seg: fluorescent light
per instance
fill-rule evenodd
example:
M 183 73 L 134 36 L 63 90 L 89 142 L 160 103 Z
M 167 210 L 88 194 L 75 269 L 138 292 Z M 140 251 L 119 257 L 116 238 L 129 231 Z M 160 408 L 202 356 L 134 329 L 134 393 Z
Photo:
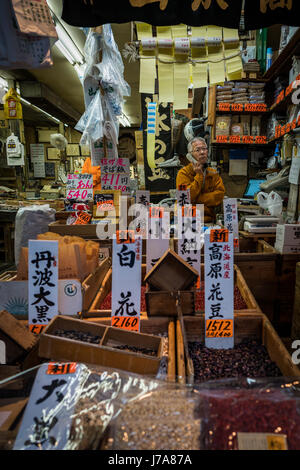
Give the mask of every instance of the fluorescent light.
M 73 63 L 83 64 L 84 62 L 84 57 L 74 42 L 71 37 L 58 20 L 56 23 L 56 29 L 58 36 L 59 40 L 72 58 L 73 59 Z
M 30 102 L 25 99 L 21 97 L 20 96 L 20 101 L 25 104 L 28 105 L 34 109 L 44 114 L 51 119 L 57 123 L 61 122 L 60 120 L 48 113 L 42 109 L 36 106 Z
M 60 40 L 56 41 L 55 45 L 65 57 L 73 66 L 76 62 L 74 58 Z
M 122 126 L 123 124 L 123 127 L 131 127 L 131 124 L 129 119 L 127 115 L 123 113 L 122 114 L 119 118 L 119 121 Z

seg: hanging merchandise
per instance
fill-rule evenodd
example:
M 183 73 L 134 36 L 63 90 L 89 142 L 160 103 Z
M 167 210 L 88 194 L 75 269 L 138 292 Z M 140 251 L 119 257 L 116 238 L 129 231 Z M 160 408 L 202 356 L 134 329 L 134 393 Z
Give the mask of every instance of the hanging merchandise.
M 109 23 L 125 23 L 133 21 L 147 22 L 147 23 L 158 26 L 169 25 L 175 25 L 181 23 L 193 26 L 210 25 L 226 26 L 232 28 L 238 28 L 240 21 L 242 6 L 242 0 L 149 0 L 113 0 L 106 3 L 103 9 L 103 0 L 87 0 L 80 2 L 75 2 L 72 0 L 64 0 L 62 15 L 62 19 L 71 25 L 76 26 L 93 27 Z
M 91 149 L 91 157 L 93 165 L 98 164 L 100 158 L 106 156 L 112 158 L 118 158 L 118 153 L 117 149 L 119 133 L 119 118 L 122 114 L 123 100 L 123 96 L 129 96 L 131 92 L 130 86 L 126 82 L 123 77 L 124 71 L 124 67 L 121 56 L 113 37 L 111 25 L 103 25 L 101 34 L 91 30 L 88 32 L 84 50 L 86 65 L 83 82 L 85 104 L 86 110 L 75 127 L 78 130 L 83 133 L 80 143 L 83 145 L 89 145 Z
M 23 166 L 24 164 L 24 145 L 20 143 L 19 138 L 13 134 L 15 133 L 13 133 L 7 138 L 6 142 L 6 146 L 7 164 L 10 166 Z
M 53 65 L 50 52 L 50 41 L 48 36 L 41 36 L 26 34 L 17 29 L 14 12 L 12 7 L 11 0 L 2 0 L 1 3 L 0 28 L 0 67 L 3 69 L 27 69 L 48 67 Z
M 22 114 L 22 106 L 20 101 L 20 97 L 16 90 L 12 88 L 10 88 L 3 98 L 4 108 L 4 115 L 5 119 L 9 120 L 10 119 L 22 119 L 23 115 Z
M 11 0 L 18 28 L 20 32 L 31 35 L 43 36 L 55 38 L 57 39 L 56 29 L 46 0 L 25 0 Z

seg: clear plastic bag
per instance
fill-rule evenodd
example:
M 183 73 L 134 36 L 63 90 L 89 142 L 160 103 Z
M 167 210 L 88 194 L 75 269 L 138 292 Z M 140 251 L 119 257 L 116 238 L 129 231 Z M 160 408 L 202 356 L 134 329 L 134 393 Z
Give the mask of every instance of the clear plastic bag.
M 199 412 L 203 419 L 204 446 L 206 450 L 240 450 L 240 438 L 248 439 L 249 450 L 259 450 L 265 448 L 271 450 L 272 446 L 285 445 L 290 450 L 300 450 L 300 381 L 294 378 L 272 378 L 228 380 L 207 382 L 202 385 L 198 385 L 196 389 L 200 399 L 200 407 Z
M 166 384 L 163 388 L 157 389 L 141 397 L 137 400 L 130 401 L 123 407 L 120 413 L 111 425 L 111 433 L 113 441 L 112 450 L 199 450 L 202 448 L 201 425 L 201 420 L 196 414 L 199 407 L 199 399 L 188 387 L 177 385 Z
M 165 382 L 120 370 L 77 363 L 45 363 L 32 370 L 22 373 L 20 378 L 15 377 L 0 383 L 0 391 L 20 379 L 24 382 L 30 377 L 30 389 L 26 391 L 29 399 L 13 446 L 14 450 L 98 450 L 102 445 L 105 433 L 110 423 L 120 412 L 127 403 L 137 400 L 156 389 L 162 389 L 166 386 Z M 32 373 L 36 374 L 33 382 Z

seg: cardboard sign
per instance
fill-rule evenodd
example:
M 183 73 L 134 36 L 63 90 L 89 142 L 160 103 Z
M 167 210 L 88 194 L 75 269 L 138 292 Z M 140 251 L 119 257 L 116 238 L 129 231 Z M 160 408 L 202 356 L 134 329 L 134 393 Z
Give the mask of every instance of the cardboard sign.
M 135 237 L 132 243 L 129 235 L 119 233 L 118 236 L 113 238 L 112 256 L 112 307 L 111 316 L 112 326 L 123 328 L 134 331 L 140 331 L 141 283 L 141 271 L 142 249 L 142 239 L 139 237 Z M 125 243 L 123 242 L 121 237 L 125 238 Z
M 54 316 L 58 314 L 58 241 L 49 241 L 29 240 L 28 245 L 28 319 L 29 325 L 45 325 L 49 323 Z
M 205 232 L 205 263 L 204 267 L 205 283 L 205 346 L 209 348 L 222 349 L 234 348 L 234 274 L 233 261 L 234 257 L 233 244 L 233 234 L 224 229 L 212 229 Z
M 82 201 L 86 201 L 93 200 L 93 176 L 90 174 L 67 174 L 67 178 L 66 199 L 73 199 Z
M 233 198 L 223 199 L 224 224 L 228 231 L 233 233 L 234 237 L 234 251 L 237 252 L 239 251 L 239 227 L 238 218 L 237 203 L 237 199 Z
M 64 450 L 69 440 L 73 411 L 78 400 L 78 391 L 83 385 L 87 376 L 87 367 L 82 364 L 66 364 L 44 363 L 40 367 L 37 373 L 24 414 L 14 445 L 14 450 Z

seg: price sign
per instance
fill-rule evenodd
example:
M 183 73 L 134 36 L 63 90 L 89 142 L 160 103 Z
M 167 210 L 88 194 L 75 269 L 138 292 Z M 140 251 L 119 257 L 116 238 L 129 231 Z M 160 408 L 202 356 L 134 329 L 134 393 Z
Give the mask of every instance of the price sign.
M 253 144 L 268 144 L 266 136 L 246 136 L 228 135 L 230 136 L 224 135 L 219 135 L 217 136 L 216 137 L 216 142 L 219 143 L 225 143 L 238 144 L 242 143 Z
M 267 112 L 267 105 L 264 103 L 228 103 L 224 102 L 226 103 L 218 103 L 218 111 L 225 112 L 244 112 L 248 113 Z
M 70 432 L 75 408 L 78 402 L 78 391 L 83 389 L 86 380 L 88 376 L 88 369 L 84 364 L 64 363 L 45 363 L 40 366 L 37 372 L 31 391 L 29 398 L 13 448 L 15 450 L 64 450 L 70 442 Z
M 234 251 L 237 252 L 239 247 L 239 233 L 238 218 L 237 203 L 237 199 L 233 198 L 228 198 L 223 200 L 224 225 L 228 230 L 228 231 L 233 233 L 234 237 Z
M 205 282 L 205 344 L 207 348 L 223 349 L 233 348 L 234 344 L 234 277 L 233 260 L 234 256 L 233 245 L 233 234 L 227 230 L 221 229 L 212 229 L 205 232 L 204 268 Z
M 213 338 L 219 337 L 220 338 L 233 337 L 233 320 L 206 320 L 206 337 Z
M 83 201 L 93 200 L 93 176 L 90 174 L 67 174 L 67 178 L 66 199 L 73 199 Z
M 28 308 L 28 324 L 36 326 L 39 325 L 45 326 L 50 322 L 52 318 L 58 314 L 58 241 L 51 241 L 29 240 L 28 245 Z
M 90 221 L 92 216 L 86 212 L 82 211 L 83 212 L 78 212 L 78 213 L 77 217 L 75 221 L 72 225 L 85 225 L 89 224 Z
M 127 231 L 122 231 L 122 233 L 118 233 L 118 237 L 113 238 L 112 280 L 112 301 L 111 324 L 116 327 L 139 332 L 140 326 L 141 284 L 141 270 L 142 248 L 142 238 L 135 236 L 132 242 L 129 233 L 123 233 Z

